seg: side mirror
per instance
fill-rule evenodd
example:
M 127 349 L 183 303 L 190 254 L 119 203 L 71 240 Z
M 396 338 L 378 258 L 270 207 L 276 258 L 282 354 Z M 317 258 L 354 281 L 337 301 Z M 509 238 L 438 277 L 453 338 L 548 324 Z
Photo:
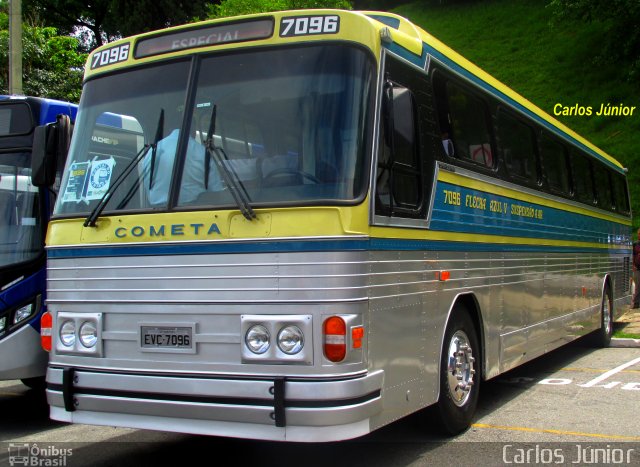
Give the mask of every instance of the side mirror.
M 386 81 L 384 88 L 384 126 L 385 142 L 392 150 L 395 160 L 404 159 L 405 153 L 412 151 L 415 143 L 415 105 L 413 95 L 409 89 L 402 86 L 395 85 L 390 81 Z
M 32 181 L 33 185 L 39 187 L 50 187 L 55 183 L 58 161 L 64 161 L 68 152 L 71 133 L 71 124 L 68 115 L 58 115 L 56 123 L 36 127 L 33 140 L 31 165 Z

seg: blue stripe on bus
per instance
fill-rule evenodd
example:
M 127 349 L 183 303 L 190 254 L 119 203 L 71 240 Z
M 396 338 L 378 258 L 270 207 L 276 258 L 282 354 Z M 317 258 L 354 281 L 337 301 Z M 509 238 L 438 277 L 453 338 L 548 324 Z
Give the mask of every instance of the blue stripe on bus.
M 463 242 L 465 252 L 542 252 L 565 253 L 587 253 L 596 251 L 602 253 L 630 254 L 631 250 L 613 247 L 609 249 L 581 247 L 513 244 L 479 243 L 464 241 L 412 240 L 388 238 L 372 238 L 368 239 L 318 240 L 246 241 L 242 242 L 217 242 L 197 244 L 190 243 L 180 244 L 154 244 L 97 246 L 85 247 L 79 246 L 48 249 L 48 259 L 55 259 L 96 257 L 193 255 L 201 254 L 266 253 L 297 252 L 334 252 L 357 251 L 459 251 Z
M 484 234 L 492 235 L 499 231 L 502 236 L 513 237 L 536 238 L 563 241 L 576 241 L 601 244 L 621 243 L 629 238 L 630 230 L 625 224 L 619 223 L 551 207 L 472 189 L 439 181 L 436 189 L 430 229 L 438 231 Z M 513 209 L 518 210 L 525 215 L 513 213 Z

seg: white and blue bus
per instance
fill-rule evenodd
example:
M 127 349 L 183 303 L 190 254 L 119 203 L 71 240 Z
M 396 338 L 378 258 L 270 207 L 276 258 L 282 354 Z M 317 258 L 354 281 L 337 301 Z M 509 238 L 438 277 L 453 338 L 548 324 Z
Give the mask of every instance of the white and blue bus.
M 20 379 L 28 386 L 42 386 L 44 379 L 48 355 L 40 346 L 40 319 L 44 303 L 46 271 L 45 266 L 44 238 L 49 217 L 55 198 L 52 194 L 54 186 L 38 188 L 32 182 L 32 151 L 34 147 L 36 134 L 41 134 L 49 139 L 49 152 L 58 155 L 52 167 L 48 167 L 54 184 L 57 168 L 63 165 L 70 134 L 70 121 L 75 119 L 77 106 L 66 102 L 40 98 L 2 95 L 0 99 L 0 380 Z

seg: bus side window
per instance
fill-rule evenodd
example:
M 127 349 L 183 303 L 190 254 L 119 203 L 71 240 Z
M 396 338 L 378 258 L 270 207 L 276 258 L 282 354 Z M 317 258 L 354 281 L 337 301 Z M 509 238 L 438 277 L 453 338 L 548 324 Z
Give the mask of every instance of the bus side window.
M 530 127 L 500 108 L 497 117 L 497 145 L 504 161 L 508 172 L 510 176 L 517 178 L 531 185 L 537 185 L 539 180 L 538 173 L 534 133 Z
M 418 105 L 413 90 L 404 85 L 418 81 L 415 71 L 388 55 L 386 62 L 387 78 L 384 88 L 383 97 L 381 135 L 376 178 L 376 214 L 401 217 L 418 218 L 422 217 L 424 195 L 423 172 L 419 141 Z
M 570 186 L 570 174 L 567 153 L 565 147 L 560 143 L 553 139 L 544 132 L 540 135 L 539 143 L 540 153 L 542 161 L 543 171 L 548 186 L 553 192 L 564 195 L 569 195 L 571 191 Z
M 612 197 L 612 190 L 609 170 L 602 164 L 596 164 L 594 167 L 594 173 L 596 193 L 596 197 L 598 205 L 601 209 L 612 210 L 614 205 Z
M 593 204 L 595 200 L 595 195 L 590 161 L 585 157 L 572 150 L 571 154 L 574 194 L 577 200 L 589 204 Z
M 624 176 L 616 173 L 612 173 L 612 179 L 614 202 L 614 208 L 618 213 L 628 214 L 630 210 L 629 207 L 629 196 L 628 198 L 627 188 Z
M 447 93 L 453 140 L 455 151 L 458 156 L 476 164 L 490 168 L 494 166 L 488 122 L 486 106 L 482 100 L 451 82 L 447 82 Z

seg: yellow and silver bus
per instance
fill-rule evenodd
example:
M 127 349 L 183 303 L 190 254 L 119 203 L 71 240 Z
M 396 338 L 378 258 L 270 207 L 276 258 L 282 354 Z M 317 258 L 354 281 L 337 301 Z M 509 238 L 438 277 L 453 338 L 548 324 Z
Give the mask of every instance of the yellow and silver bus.
M 610 343 L 613 319 L 630 303 L 630 208 L 625 171 L 620 163 L 402 17 L 387 13 L 322 10 L 300 10 L 209 21 L 145 34 L 108 44 L 90 55 L 73 139 L 48 237 L 48 327 L 42 340 L 51 348 L 46 390 L 53 420 L 267 440 L 330 441 L 358 437 L 420 409 L 450 435 L 465 430 L 473 419 L 480 383 L 589 333 L 601 346 Z

